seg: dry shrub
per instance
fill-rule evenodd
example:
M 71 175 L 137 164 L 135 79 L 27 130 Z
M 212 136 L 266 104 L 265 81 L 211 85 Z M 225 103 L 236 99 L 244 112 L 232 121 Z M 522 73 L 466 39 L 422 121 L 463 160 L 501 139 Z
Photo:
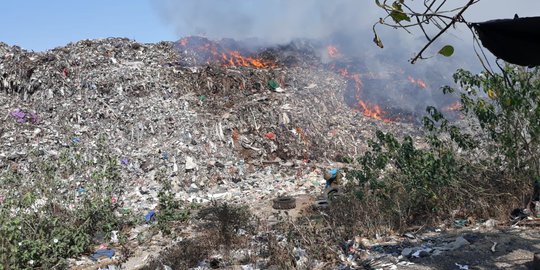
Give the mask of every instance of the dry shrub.
M 227 263 L 229 252 L 234 249 L 246 247 L 250 238 L 250 233 L 254 232 L 256 226 L 256 222 L 247 207 L 230 205 L 226 203 L 219 204 L 215 202 L 209 206 L 200 210 L 198 216 L 201 222 L 198 236 L 192 239 L 185 240 L 169 248 L 145 267 L 144 269 L 150 270 L 161 269 L 165 265 L 172 267 L 174 269 L 186 269 L 197 266 L 197 263 L 206 259 L 211 255 L 225 251 L 227 256 L 225 261 L 217 264 Z M 241 229 L 247 232 L 243 235 L 238 234 Z
M 267 264 L 269 267 L 273 267 L 279 269 L 296 269 L 296 262 L 294 257 L 292 247 L 287 243 L 279 242 L 275 235 L 268 234 L 267 238 L 268 242 L 267 249 L 268 260 Z
M 173 269 L 186 269 L 197 266 L 198 262 L 206 258 L 210 253 L 212 247 L 207 237 L 200 237 L 182 241 L 166 250 L 140 270 L 151 270 L 162 269 L 165 265 L 170 267 Z
M 254 217 L 246 206 L 237 206 L 224 203 L 219 204 L 214 202 L 208 207 L 199 212 L 198 216 L 203 222 L 203 227 L 207 234 L 211 235 L 214 240 L 216 246 L 221 246 L 225 248 L 227 252 L 232 248 L 246 242 L 237 234 L 242 230 L 252 233 L 256 230 L 256 224 Z

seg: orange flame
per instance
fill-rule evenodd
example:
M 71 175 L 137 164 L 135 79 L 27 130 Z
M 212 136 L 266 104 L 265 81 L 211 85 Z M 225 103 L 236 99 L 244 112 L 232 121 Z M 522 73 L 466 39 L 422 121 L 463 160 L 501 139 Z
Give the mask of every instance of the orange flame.
M 330 45 L 326 47 L 328 55 L 332 58 L 335 58 L 339 56 L 339 54 L 340 54 L 338 49 L 336 49 L 338 48 L 332 45 Z
M 356 73 L 350 74 L 348 70 L 344 68 L 337 70 L 341 75 L 346 78 L 354 81 L 355 89 L 356 90 L 355 97 L 358 102 L 359 108 L 361 112 L 364 116 L 380 120 L 387 123 L 392 121 L 392 120 L 384 116 L 385 113 L 379 105 L 370 104 L 362 99 L 362 93 L 363 85 L 360 73 Z
M 457 111 L 461 109 L 462 105 L 459 101 L 457 101 L 449 105 L 444 108 L 443 107 L 443 111 L 448 112 Z
M 414 77 L 408 76 L 408 80 L 413 84 L 414 84 L 423 89 L 426 89 L 427 88 L 427 84 L 422 80 L 420 79 L 416 79 L 412 78 Z
M 270 61 L 265 60 L 252 57 L 243 56 L 238 50 L 228 50 L 220 46 L 216 43 L 208 41 L 198 46 L 194 46 L 193 49 L 204 54 L 209 55 L 206 59 L 207 63 L 218 61 L 224 66 L 229 67 L 239 67 L 239 66 L 259 69 L 276 67 L 276 64 Z M 188 47 L 189 43 L 189 38 L 182 38 L 178 43 L 183 47 Z
M 179 42 L 181 46 L 186 47 L 188 44 L 188 39 L 186 38 L 182 38 Z

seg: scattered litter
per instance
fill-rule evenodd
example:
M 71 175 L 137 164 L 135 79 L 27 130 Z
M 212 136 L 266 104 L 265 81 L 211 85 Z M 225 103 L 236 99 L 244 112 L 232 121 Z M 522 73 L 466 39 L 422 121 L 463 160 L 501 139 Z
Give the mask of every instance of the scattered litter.
M 410 239 L 415 239 L 416 237 L 411 233 L 406 233 L 403 235 Z
M 16 111 L 11 112 L 11 115 L 15 118 L 18 123 L 23 123 L 25 122 L 25 118 L 26 114 L 22 111 L 19 109 L 14 110 Z
M 152 210 L 148 212 L 144 217 L 146 222 L 148 222 L 152 221 L 155 217 L 155 210 Z
M 128 165 L 129 161 L 128 158 L 122 158 L 121 160 L 121 164 L 124 165 Z
M 186 156 L 185 159 L 185 169 L 186 171 L 193 170 L 197 168 L 197 165 L 192 157 L 188 156 Z
M 93 253 L 90 257 L 93 261 L 96 261 L 104 257 L 108 258 L 112 258 L 115 254 L 115 250 L 113 249 L 99 249 Z
M 275 80 L 269 80 L 268 82 L 268 86 L 271 90 L 275 90 L 280 87 L 279 83 Z
M 467 265 L 463 265 L 456 263 L 454 264 L 461 270 L 469 270 L 469 266 Z
M 112 231 L 111 232 L 111 242 L 114 243 L 118 243 L 119 239 L 118 241 L 118 231 L 114 230 Z
M 492 252 L 496 252 L 496 246 L 499 244 L 497 242 L 493 242 L 493 244 L 491 248 L 491 250 Z
M 276 139 L 276 135 L 272 132 L 269 132 L 265 134 L 265 137 L 270 140 L 274 140 Z
M 426 257 L 430 255 L 430 252 L 434 249 L 428 248 L 422 248 L 424 249 L 420 249 L 411 254 L 412 257 L 418 258 L 422 257 Z

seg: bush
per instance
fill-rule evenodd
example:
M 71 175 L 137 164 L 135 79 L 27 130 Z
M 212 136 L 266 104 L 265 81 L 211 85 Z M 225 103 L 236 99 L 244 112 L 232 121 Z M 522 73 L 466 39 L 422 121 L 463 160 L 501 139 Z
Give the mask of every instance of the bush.
M 460 69 L 453 77 L 461 88 L 456 90 L 450 87 L 443 87 L 444 93 L 459 93 L 462 117 L 460 122 L 453 123 L 446 119 L 440 111 L 433 107 L 427 107 L 428 116 L 423 119 L 426 135 L 427 146 L 420 149 L 416 147 L 411 137 L 407 136 L 400 141 L 393 135 L 378 131 L 374 140 L 369 142 L 370 150 L 355 159 L 359 169 L 349 171 L 349 176 L 357 180 L 354 189 L 356 197 L 361 201 L 360 211 L 384 216 L 392 228 L 399 229 L 413 223 L 424 223 L 437 219 L 455 217 L 456 213 L 463 216 L 473 215 L 479 217 L 506 216 L 510 209 L 525 198 L 530 198 L 532 183 L 540 180 L 540 81 L 538 69 L 530 70 L 507 66 L 502 75 L 484 73 L 476 75 Z
M 90 153 L 74 145 L 63 152 L 56 159 L 50 158 L 44 159 L 39 152 L 29 154 L 29 171 L 7 168 L 0 175 L 0 182 L 6 195 L 0 203 L 0 269 L 27 269 L 31 268 L 52 269 L 62 269 L 67 267 L 66 259 L 89 251 L 96 238 L 103 237 L 108 238 L 113 230 L 120 230 L 130 218 L 116 212 L 118 206 L 111 198 L 121 195 L 119 159 L 104 149 L 99 149 L 97 153 L 91 153 L 96 161 L 85 161 L 82 156 Z M 72 176 L 81 179 L 88 178 L 88 184 L 78 190 L 65 181 Z

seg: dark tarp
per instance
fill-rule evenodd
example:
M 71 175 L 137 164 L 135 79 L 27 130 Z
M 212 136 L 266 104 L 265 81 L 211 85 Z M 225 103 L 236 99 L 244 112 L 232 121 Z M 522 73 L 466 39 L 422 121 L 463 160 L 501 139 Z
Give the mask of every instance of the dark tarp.
M 511 63 L 523 66 L 527 66 L 531 67 L 540 65 L 540 17 L 535 17 L 517 18 L 511 19 L 503 19 L 471 24 L 476 31 L 484 47 L 485 47 L 497 57 Z

